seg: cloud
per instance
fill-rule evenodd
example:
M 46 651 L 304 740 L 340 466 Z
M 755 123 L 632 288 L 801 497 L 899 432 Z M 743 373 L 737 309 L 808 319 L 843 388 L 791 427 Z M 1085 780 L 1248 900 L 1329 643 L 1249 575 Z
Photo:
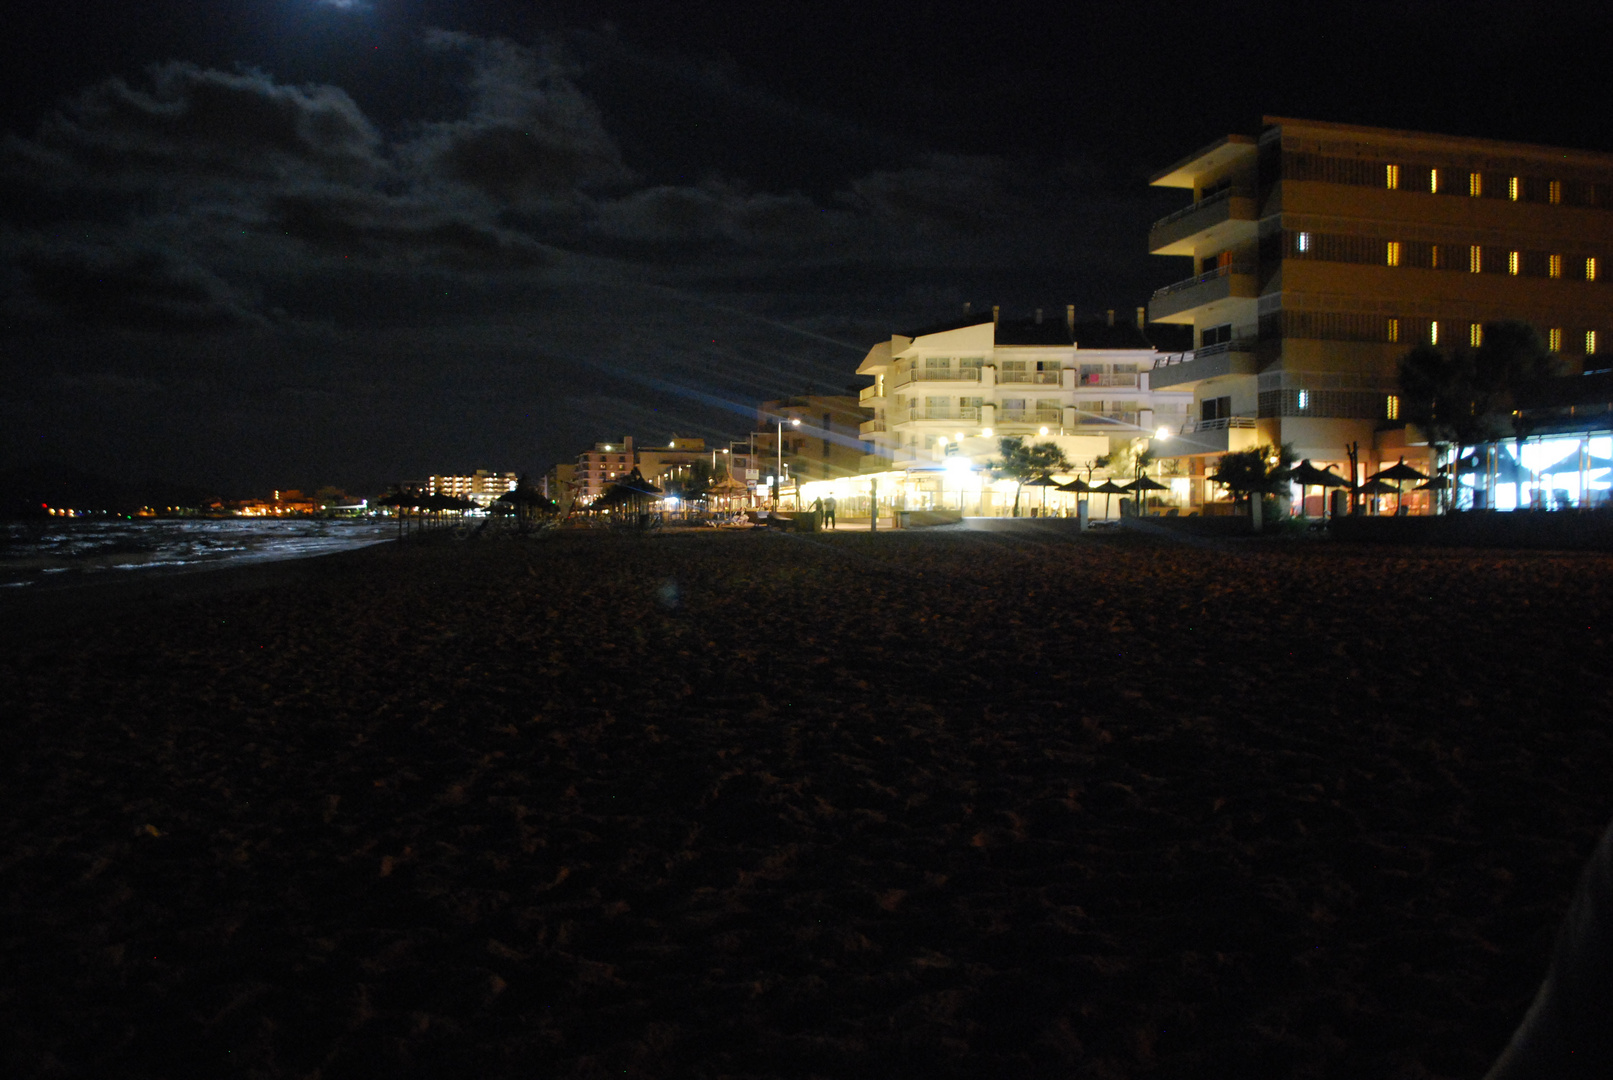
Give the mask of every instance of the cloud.
M 440 180 L 470 187 L 512 207 L 530 207 L 574 199 L 580 191 L 621 186 L 634 180 L 616 144 L 606 131 L 596 108 L 572 81 L 573 70 L 551 48 L 536 52 L 508 41 L 484 39 L 461 33 L 434 31 L 427 36 L 428 47 L 442 54 L 460 57 L 469 62 L 469 111 L 462 119 L 425 124 L 417 137 L 400 148 L 400 156 L 409 161 L 422 181 Z
M 73 245 L 49 248 L 35 246 L 22 250 L 15 260 L 34 305 L 33 315 L 52 314 L 80 326 L 102 326 L 157 332 L 215 331 L 261 323 L 260 319 L 229 284 L 202 267 L 157 248 L 122 250 Z M 27 315 L 27 300 L 19 300 L 14 313 Z

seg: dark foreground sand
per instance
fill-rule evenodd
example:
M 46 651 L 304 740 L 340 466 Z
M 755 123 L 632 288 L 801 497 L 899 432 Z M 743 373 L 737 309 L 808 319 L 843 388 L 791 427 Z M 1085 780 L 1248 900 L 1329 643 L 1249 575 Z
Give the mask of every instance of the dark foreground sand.
M 1609 630 L 1613 557 L 1246 547 L 1228 552 L 1105 539 L 952 533 L 931 535 L 578 537 L 372 550 L 301 563 L 258 581 L 74 620 L 33 608 L 38 632 L 12 636 L 0 666 L 0 1071 L 9 1075 L 347 1077 L 981 1076 L 986 1077 L 1479 1077 L 1533 994 L 1580 865 L 1613 811 Z

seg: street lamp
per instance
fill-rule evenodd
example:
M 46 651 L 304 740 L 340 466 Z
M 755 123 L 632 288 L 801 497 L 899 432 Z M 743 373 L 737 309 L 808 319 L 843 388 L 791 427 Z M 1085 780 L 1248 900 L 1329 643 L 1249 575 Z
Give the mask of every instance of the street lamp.
M 784 418 L 780 416 L 777 420 L 777 470 L 775 475 L 774 500 L 776 509 L 780 501 L 779 494 L 782 485 L 783 473 L 782 448 L 782 431 L 784 424 Z M 791 417 L 789 423 L 794 427 L 800 427 L 800 418 Z

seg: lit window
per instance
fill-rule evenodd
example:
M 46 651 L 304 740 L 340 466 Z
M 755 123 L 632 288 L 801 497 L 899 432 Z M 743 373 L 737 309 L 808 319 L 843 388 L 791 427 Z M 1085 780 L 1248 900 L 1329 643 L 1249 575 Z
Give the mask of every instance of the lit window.
M 1482 269 L 1482 248 L 1478 245 L 1471 245 L 1469 248 L 1469 271 L 1473 273 L 1480 273 Z
M 1548 183 L 1548 201 L 1553 204 L 1560 204 L 1562 200 L 1562 185 L 1560 181 L 1553 180 Z
M 1482 194 L 1482 183 L 1481 174 L 1477 172 L 1470 172 L 1469 177 L 1469 195 L 1472 197 L 1480 197 Z
M 1437 168 L 1430 169 L 1429 180 L 1429 189 L 1431 193 L 1438 193 L 1440 189 L 1439 185 L 1440 179 L 1440 174 Z
M 1585 261 L 1585 279 L 1588 281 L 1593 281 L 1597 279 L 1597 259 L 1594 257 L 1588 257 Z
M 1401 243 L 1397 241 L 1391 241 L 1387 243 L 1386 255 L 1387 265 L 1391 267 L 1398 267 L 1401 263 Z
M 1521 188 L 1520 178 L 1514 176 L 1508 179 L 1508 196 L 1511 201 L 1516 201 L 1520 200 Z
M 1308 391 L 1303 389 L 1298 392 L 1298 408 L 1302 410 L 1308 408 L 1309 400 L 1309 396 Z
M 1548 275 L 1553 278 L 1560 278 L 1562 275 L 1562 256 L 1559 254 L 1553 254 L 1548 257 Z
M 1400 184 L 1400 173 L 1398 164 L 1388 164 L 1386 167 L 1386 187 L 1391 190 L 1399 189 Z
M 1477 323 L 1471 323 L 1469 330 L 1469 344 L 1473 347 L 1478 347 L 1482 345 L 1482 338 L 1483 336 L 1482 325 Z
M 1437 320 L 1430 323 L 1429 339 L 1431 344 L 1439 344 L 1439 323 Z
M 1588 356 L 1597 352 L 1597 332 L 1594 330 L 1586 330 L 1584 338 L 1585 348 L 1585 352 Z
M 1299 252 L 1308 252 L 1311 247 L 1311 234 L 1308 232 L 1299 232 L 1296 238 L 1296 250 Z
M 1398 318 L 1391 318 L 1387 320 L 1387 340 L 1391 343 L 1398 343 L 1400 339 L 1400 322 Z
M 1388 395 L 1386 403 L 1386 418 L 1390 420 L 1394 420 L 1398 419 L 1399 409 L 1399 399 L 1397 395 Z
M 1551 328 L 1548 332 L 1548 347 L 1552 352 L 1560 351 L 1562 343 L 1562 332 L 1561 328 Z
M 1521 259 L 1521 253 L 1517 251 L 1510 251 L 1508 257 L 1508 273 L 1515 276 L 1520 273 Z

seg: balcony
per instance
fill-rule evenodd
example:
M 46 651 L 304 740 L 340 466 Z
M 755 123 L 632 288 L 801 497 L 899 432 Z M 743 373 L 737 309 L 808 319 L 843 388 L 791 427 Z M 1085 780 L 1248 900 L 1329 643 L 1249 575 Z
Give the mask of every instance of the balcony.
M 1238 340 L 1219 343 L 1201 348 L 1193 352 L 1169 355 L 1156 362 L 1151 374 L 1150 384 L 1153 389 L 1184 388 L 1208 379 L 1228 375 L 1255 375 L 1258 369 L 1256 342 L 1249 340 Z
M 1192 323 L 1191 311 L 1231 299 L 1255 299 L 1258 294 L 1257 267 L 1251 262 L 1238 262 L 1218 267 L 1210 271 L 1161 288 L 1154 293 L 1149 304 L 1149 319 L 1157 322 Z
M 1205 420 L 1189 420 L 1180 428 L 1180 436 L 1189 445 L 1191 454 L 1225 453 L 1255 446 L 1258 441 L 1255 417 L 1232 416 Z
M 860 428 L 860 435 L 865 436 L 872 434 L 884 432 L 888 429 L 885 419 L 876 419 L 861 423 Z
M 1138 426 L 1140 413 L 1136 411 L 1114 411 L 1097 413 L 1078 410 L 1076 414 L 1076 424 L 1084 426 L 1126 426 L 1134 428 Z
M 1077 385 L 1081 387 L 1125 387 L 1134 388 L 1139 385 L 1139 375 L 1135 373 L 1086 373 L 1080 375 Z
M 1207 248 L 1225 248 L 1254 237 L 1258 211 L 1255 195 L 1251 189 L 1232 187 L 1214 193 L 1155 222 L 1149 232 L 1149 252 L 1158 255 L 1192 255 Z
M 880 386 L 877 382 L 875 385 L 863 388 L 859 393 L 859 402 L 865 402 L 883 398 L 883 394 Z
M 1003 385 L 1043 385 L 1058 386 L 1061 382 L 1061 370 L 1043 370 L 1034 372 L 1020 371 L 1000 371 L 997 382 Z
M 917 382 L 978 382 L 980 379 L 979 368 L 935 368 L 931 369 L 916 367 L 897 371 L 892 381 L 893 386 L 898 387 Z
M 971 422 L 978 422 L 980 409 L 976 407 L 917 407 L 910 407 L 906 415 L 906 420 L 911 421 L 938 420 L 951 420 Z

